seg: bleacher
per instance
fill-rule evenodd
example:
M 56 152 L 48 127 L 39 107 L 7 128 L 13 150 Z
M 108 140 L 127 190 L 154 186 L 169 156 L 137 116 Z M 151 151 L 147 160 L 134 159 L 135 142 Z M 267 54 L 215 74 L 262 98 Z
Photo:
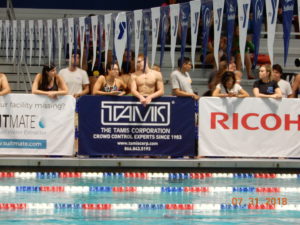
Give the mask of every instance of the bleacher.
M 31 88 L 30 84 L 36 74 L 41 71 L 41 66 L 38 65 L 38 50 L 34 50 L 32 61 L 32 65 L 23 66 L 19 67 L 11 62 L 11 57 L 7 61 L 5 53 L 5 42 L 3 36 L 0 51 L 0 72 L 7 74 L 13 93 L 19 93 L 30 92 Z M 40 19 L 52 19 L 74 17 L 86 16 L 92 13 L 96 14 L 115 13 L 118 11 L 85 10 L 45 9 L 14 9 L 17 20 L 23 19 L 27 20 L 31 19 L 35 20 Z M 190 72 L 193 82 L 192 84 L 195 91 L 202 95 L 207 89 L 207 82 L 209 75 L 212 71 L 212 69 L 202 68 L 201 63 L 196 60 L 196 68 Z M 284 72 L 291 73 L 296 73 L 300 70 L 294 65 L 294 60 L 299 57 L 300 43 L 300 39 L 296 39 L 295 35 L 291 35 L 289 54 L 286 67 L 284 68 Z M 278 24 L 276 30 L 278 30 L 275 37 L 274 50 L 274 63 L 277 63 L 283 66 L 284 58 L 284 53 L 282 29 L 282 24 Z M 167 95 L 171 94 L 171 88 L 169 80 L 169 76 L 172 70 L 170 52 L 166 50 L 163 65 L 161 69 L 164 78 L 165 86 L 165 94 Z M 260 54 L 268 54 L 267 45 L 267 39 L 263 33 L 260 42 Z M 245 74 L 241 84 L 252 95 L 252 88 L 253 80 L 247 80 Z M 7 19 L 6 14 L 6 9 L 0 7 L 0 19 L 5 20 Z M 180 56 L 180 51 L 175 51 L 175 60 L 174 65 L 176 66 L 178 57 Z M 156 63 L 158 64 L 160 53 L 158 47 L 156 55 Z M 42 58 L 41 64 L 49 62 L 47 58 Z M 199 60 L 199 51 L 200 47 L 198 46 L 196 55 Z M 64 59 L 61 59 L 62 67 L 66 66 Z M 142 41 L 141 39 L 140 52 L 142 52 Z M 257 75 L 257 70 L 254 70 L 252 74 Z M 190 52 L 186 52 L 186 56 L 190 56 Z M 131 46 L 135 46 L 133 42 Z M 152 49 L 150 45 L 148 49 Z M 58 60 L 56 59 L 56 65 Z M 149 54 L 151 55 L 151 50 Z

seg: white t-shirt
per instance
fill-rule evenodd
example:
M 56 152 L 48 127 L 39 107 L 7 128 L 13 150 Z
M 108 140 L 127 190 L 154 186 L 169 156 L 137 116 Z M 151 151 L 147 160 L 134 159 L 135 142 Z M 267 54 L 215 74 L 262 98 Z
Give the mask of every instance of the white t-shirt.
M 67 68 L 65 68 L 59 71 L 59 75 L 64 79 L 69 90 L 68 94 L 74 95 L 79 93 L 83 91 L 82 87 L 84 85 L 89 84 L 89 80 L 88 77 L 87 72 L 77 67 L 75 71 L 71 71 Z
M 282 97 L 287 98 L 289 94 L 290 96 L 292 93 L 292 91 L 290 83 L 288 81 L 281 79 L 278 83 L 278 85 L 282 93 Z
M 177 70 L 176 70 L 171 73 L 170 77 L 172 89 L 179 89 L 188 93 L 194 93 L 191 85 L 192 81 L 188 72 L 182 73 L 181 71 Z
M 225 94 L 229 93 L 236 94 L 236 95 L 240 93 L 240 91 L 242 88 L 239 84 L 235 83 L 232 89 L 228 89 L 226 93 L 226 90 L 223 85 L 220 84 L 220 83 L 215 87 L 221 90 L 220 92 L 221 94 Z

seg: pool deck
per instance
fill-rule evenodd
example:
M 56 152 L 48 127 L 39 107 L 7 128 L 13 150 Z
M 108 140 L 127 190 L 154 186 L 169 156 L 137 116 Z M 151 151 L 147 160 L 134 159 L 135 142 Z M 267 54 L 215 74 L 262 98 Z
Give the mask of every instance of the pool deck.
M 219 171 L 228 170 L 287 170 L 300 172 L 300 159 L 283 159 L 233 158 L 211 158 L 189 159 L 182 159 L 134 158 L 92 158 L 70 157 L 20 157 L 2 156 L 0 159 L 0 169 L 5 170 L 12 170 L 20 168 L 27 170 L 31 170 L 35 169 L 39 170 L 43 169 L 48 170 L 62 169 L 66 170 L 70 169 L 74 170 L 129 170 L 127 169 L 136 170 L 154 170 L 158 169 L 183 171 L 188 170 L 215 170 Z

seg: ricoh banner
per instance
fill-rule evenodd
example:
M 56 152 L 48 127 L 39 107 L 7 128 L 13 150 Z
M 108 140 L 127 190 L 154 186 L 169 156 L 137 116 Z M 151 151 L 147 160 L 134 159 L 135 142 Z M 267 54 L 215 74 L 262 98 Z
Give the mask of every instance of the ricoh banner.
M 0 96 L 0 154 L 11 155 L 73 155 L 74 137 L 74 123 L 75 99 L 71 96 L 58 97 L 58 99 L 51 99 L 45 96 L 26 94 L 11 94 L 4 96 Z
M 190 156 L 194 155 L 195 139 L 195 122 L 194 101 L 189 98 L 163 97 L 153 100 L 150 104 L 145 107 L 134 97 L 128 96 L 118 97 L 114 96 L 84 96 L 78 101 L 79 119 L 79 155 L 122 155 L 126 156 L 141 155 L 160 155 L 183 156 Z
M 241 99 L 237 98 L 208 98 L 202 97 L 199 102 L 199 155 L 206 156 L 233 156 L 256 157 L 300 157 L 300 100 L 296 99 L 282 99 L 278 100 L 272 99 L 250 98 Z

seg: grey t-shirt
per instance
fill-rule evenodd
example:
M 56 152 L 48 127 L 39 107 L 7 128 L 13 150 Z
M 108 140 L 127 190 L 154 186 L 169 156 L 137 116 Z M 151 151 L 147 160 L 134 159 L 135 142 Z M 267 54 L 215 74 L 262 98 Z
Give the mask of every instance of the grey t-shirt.
M 172 88 L 173 89 L 179 89 L 188 93 L 194 93 L 191 85 L 192 81 L 190 77 L 188 72 L 182 73 L 181 71 L 177 70 L 176 70 L 171 73 L 170 77 Z
M 282 97 L 287 98 L 289 94 L 290 96 L 292 93 L 292 91 L 290 83 L 288 81 L 281 79 L 278 83 L 279 88 L 280 88 L 282 93 Z

